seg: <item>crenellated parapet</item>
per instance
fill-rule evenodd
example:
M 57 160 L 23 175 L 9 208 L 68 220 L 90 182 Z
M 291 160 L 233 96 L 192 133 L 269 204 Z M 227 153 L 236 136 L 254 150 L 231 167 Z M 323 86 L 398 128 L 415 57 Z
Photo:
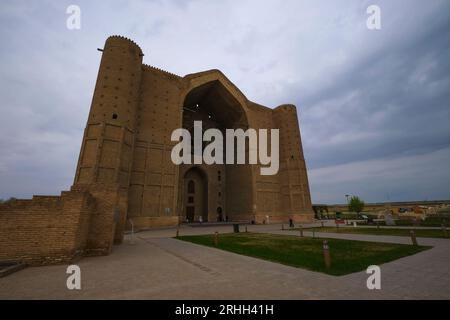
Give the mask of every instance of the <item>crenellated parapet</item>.
M 119 47 L 120 46 L 123 46 L 124 43 L 127 43 L 132 47 L 136 49 L 137 49 L 137 53 L 141 56 L 143 56 L 143 54 L 142 50 L 139 45 L 132 40 L 126 37 L 119 35 L 114 35 L 107 38 L 105 48 L 107 44 L 108 45 L 114 45 L 118 43 L 120 43 Z
M 157 72 L 170 77 L 173 78 L 178 79 L 176 80 L 182 79 L 182 77 L 173 73 L 167 71 L 154 66 L 149 65 L 145 64 L 142 65 L 144 70 L 148 70 Z

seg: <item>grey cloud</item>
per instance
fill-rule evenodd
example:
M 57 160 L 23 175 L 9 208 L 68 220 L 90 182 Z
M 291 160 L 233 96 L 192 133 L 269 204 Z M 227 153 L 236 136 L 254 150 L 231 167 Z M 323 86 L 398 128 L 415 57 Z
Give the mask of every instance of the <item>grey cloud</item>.
M 65 9 L 72 1 L 18 1 L 1 1 L 0 6 L 0 38 L 3 44 L 0 48 L 0 113 L 0 197 L 28 197 L 34 194 L 55 194 L 71 185 L 100 59 L 96 48 L 102 46 L 106 37 L 112 34 L 121 34 L 134 39 L 145 52 L 144 62 L 158 66 L 181 75 L 218 67 L 252 100 L 271 106 L 294 102 L 299 109 L 304 150 L 310 172 L 313 201 L 341 202 L 342 192 L 359 192 L 369 200 L 385 200 L 385 190 L 389 184 L 391 200 L 450 197 L 450 191 L 443 186 L 443 178 L 448 173 L 450 134 L 448 123 L 450 116 L 450 44 L 449 37 L 450 25 L 448 1 L 377 1 L 382 9 L 382 31 L 370 32 L 365 28 L 366 8 L 372 1 L 351 0 L 345 3 L 325 1 L 200 1 L 77 1 L 82 11 L 82 30 L 69 32 L 65 27 Z M 406 163 L 411 170 L 398 172 L 397 163 Z M 374 173 L 375 168 L 386 169 L 390 178 Z M 349 180 L 342 180 L 340 175 L 357 177 Z
M 315 203 L 345 203 L 345 194 L 357 194 L 368 202 L 389 201 L 399 201 L 443 199 L 447 199 L 450 192 L 448 162 L 450 158 L 450 148 L 419 155 L 398 157 L 393 159 L 385 159 L 361 161 L 310 170 L 311 190 Z
M 315 167 L 358 160 L 400 155 L 405 153 L 431 151 L 448 146 L 450 142 L 450 128 L 447 123 L 450 116 L 449 100 L 450 70 L 448 33 L 441 30 L 450 30 L 450 20 L 442 18 L 444 14 L 437 13 L 429 24 L 429 29 L 424 30 L 418 27 L 403 36 L 401 40 L 375 52 L 359 62 L 349 66 L 348 71 L 333 78 L 335 85 L 304 99 L 303 120 L 302 124 L 305 134 L 314 137 L 305 143 L 310 164 Z

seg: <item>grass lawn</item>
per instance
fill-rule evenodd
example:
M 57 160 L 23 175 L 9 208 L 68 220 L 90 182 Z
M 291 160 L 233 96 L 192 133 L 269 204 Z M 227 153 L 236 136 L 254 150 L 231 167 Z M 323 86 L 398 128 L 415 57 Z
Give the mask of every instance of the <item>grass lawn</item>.
M 228 251 L 293 266 L 334 275 L 343 275 L 364 270 L 371 265 L 379 265 L 406 256 L 411 255 L 430 248 L 430 247 L 395 244 L 380 243 L 335 239 L 327 239 L 329 244 L 331 256 L 331 267 L 329 271 L 324 267 L 323 248 L 323 239 L 311 238 L 286 235 L 281 235 L 254 233 L 231 233 L 229 234 L 220 234 L 217 248 Z M 194 236 L 181 236 L 177 239 L 207 246 L 214 247 L 214 235 L 198 235 Z
M 383 235 L 402 236 L 410 236 L 410 229 L 389 228 L 385 228 L 381 227 L 377 229 L 378 228 L 356 227 L 344 227 L 340 226 L 338 230 L 336 227 L 321 227 L 315 228 L 316 232 L 338 233 L 357 234 Z M 417 237 L 440 238 L 445 238 L 442 229 L 413 229 Z M 445 237 L 450 239 L 450 230 L 447 230 L 447 237 Z M 310 231 L 313 229 L 309 228 L 310 229 L 303 229 L 306 231 Z
M 448 227 L 448 223 L 450 220 L 447 216 L 447 218 L 430 217 L 424 220 L 418 219 L 415 223 L 413 220 L 409 219 L 401 219 L 395 220 L 395 224 L 399 226 L 412 226 L 433 227 L 441 227 L 443 223 L 444 224 Z

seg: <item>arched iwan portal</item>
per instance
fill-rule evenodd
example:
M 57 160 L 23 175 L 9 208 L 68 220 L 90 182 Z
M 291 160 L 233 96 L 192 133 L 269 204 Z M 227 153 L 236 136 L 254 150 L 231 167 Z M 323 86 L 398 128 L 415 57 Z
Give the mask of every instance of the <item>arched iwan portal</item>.
M 231 221 L 242 220 L 254 220 L 253 209 L 253 194 L 252 171 L 251 165 L 223 164 L 217 164 L 209 165 L 195 165 L 208 175 L 207 185 L 208 189 L 207 198 L 207 218 L 209 222 L 225 220 Z M 203 130 L 214 128 L 221 130 L 225 138 L 225 129 L 240 129 L 247 130 L 249 126 L 246 111 L 240 100 L 243 100 L 224 86 L 223 80 L 217 79 L 202 83 L 197 79 L 196 83 L 188 90 L 184 100 L 182 127 L 192 132 L 194 121 L 202 121 Z M 193 165 L 180 165 L 179 185 L 188 186 L 180 179 L 185 179 L 185 174 Z M 179 204 L 184 203 L 184 199 L 179 199 Z M 180 192 L 181 197 L 185 198 L 184 192 Z M 246 158 L 248 162 L 248 155 L 247 153 Z M 248 146 L 246 152 L 248 153 Z

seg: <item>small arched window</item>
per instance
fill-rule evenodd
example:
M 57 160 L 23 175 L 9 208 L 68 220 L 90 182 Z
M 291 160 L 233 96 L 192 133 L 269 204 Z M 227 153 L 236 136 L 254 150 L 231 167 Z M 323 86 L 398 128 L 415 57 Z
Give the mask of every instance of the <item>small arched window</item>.
M 193 180 L 190 180 L 188 183 L 188 193 L 195 193 L 195 184 Z

